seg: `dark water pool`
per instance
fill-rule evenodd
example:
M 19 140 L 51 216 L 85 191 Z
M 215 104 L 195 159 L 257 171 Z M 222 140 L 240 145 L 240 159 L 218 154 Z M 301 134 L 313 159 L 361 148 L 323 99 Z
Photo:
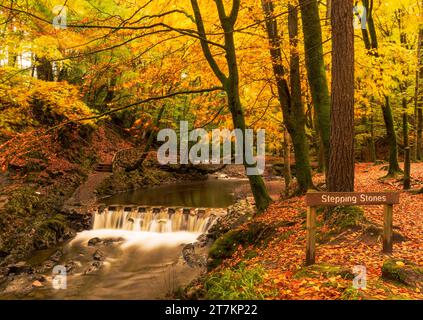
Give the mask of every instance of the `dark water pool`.
M 123 193 L 104 199 L 101 201 L 108 205 L 118 204 L 122 205 L 131 204 L 166 206 L 198 207 L 215 208 L 224 208 L 233 204 L 238 197 L 251 195 L 251 190 L 248 180 L 231 179 L 225 180 L 210 179 L 199 181 L 183 182 L 145 189 L 141 189 Z M 283 181 L 272 181 L 266 183 L 270 193 L 274 198 L 278 197 L 283 188 Z

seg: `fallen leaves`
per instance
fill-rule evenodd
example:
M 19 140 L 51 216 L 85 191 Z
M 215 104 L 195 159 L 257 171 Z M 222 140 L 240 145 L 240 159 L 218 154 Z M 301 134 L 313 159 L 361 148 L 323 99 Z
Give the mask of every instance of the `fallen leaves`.
M 243 259 L 245 248 L 240 247 L 234 255 L 225 265 L 232 266 L 242 261 L 250 265 L 262 265 L 266 268 L 267 274 L 262 285 L 264 290 L 273 290 L 277 288 L 277 299 L 423 299 L 423 294 L 417 289 L 400 285 L 381 279 L 381 268 L 387 256 L 382 253 L 382 246 L 381 239 L 376 237 L 371 241 L 363 241 L 363 230 L 352 230 L 334 236 L 332 241 L 317 244 L 316 251 L 316 263 L 322 263 L 345 267 L 352 271 L 354 266 L 361 265 L 366 267 L 366 275 L 367 285 L 365 289 L 357 290 L 352 287 L 352 281 L 338 276 L 325 276 L 316 272 L 305 278 L 297 279 L 293 275 L 304 266 L 305 252 L 305 207 L 303 196 L 273 203 L 265 213 L 254 220 L 262 222 L 273 223 L 280 221 L 287 221 L 296 222 L 278 230 L 281 234 L 290 231 L 289 237 L 281 241 L 276 238 L 260 251 L 257 257 L 244 261 Z M 356 164 L 356 190 L 365 192 L 394 190 L 401 191 L 401 199 L 399 205 L 394 206 L 394 230 L 398 231 L 406 237 L 405 241 L 394 243 L 394 251 L 391 258 L 404 259 L 423 266 L 423 220 L 421 216 L 423 209 L 423 195 L 416 195 L 400 190 L 400 186 L 380 181 L 380 177 L 383 173 L 380 166 L 375 166 L 371 164 Z M 365 206 L 364 208 L 366 218 L 373 223 L 383 226 L 383 206 Z M 423 164 L 412 164 L 412 175 L 414 180 L 423 183 Z M 315 176 L 316 181 L 323 181 L 323 175 Z M 324 225 L 319 231 L 330 231 Z M 401 260 L 396 263 L 401 267 Z

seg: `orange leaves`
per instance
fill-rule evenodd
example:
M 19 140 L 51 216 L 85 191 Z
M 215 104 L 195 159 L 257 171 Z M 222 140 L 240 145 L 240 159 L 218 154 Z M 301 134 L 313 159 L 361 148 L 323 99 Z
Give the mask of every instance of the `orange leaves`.
M 378 237 L 370 238 L 363 237 L 363 230 L 351 230 L 335 235 L 327 242 L 323 243 L 319 242 L 316 247 L 317 265 L 328 264 L 332 266 L 338 266 L 352 273 L 354 266 L 358 265 L 366 267 L 367 288 L 358 290 L 353 288 L 353 281 L 338 274 L 326 274 L 319 271 L 311 270 L 299 277 L 297 273 L 304 268 L 305 250 L 305 234 L 304 219 L 305 205 L 302 196 L 273 203 L 264 214 L 257 217 L 254 220 L 270 224 L 281 222 L 291 222 L 286 226 L 278 227 L 278 232 L 266 247 L 260 249 L 257 257 L 247 260 L 243 259 L 245 253 L 252 248 L 238 248 L 233 257 L 225 262 L 225 266 L 232 266 L 242 262 L 252 266 L 259 265 L 266 268 L 266 275 L 261 286 L 267 292 L 277 291 L 275 299 L 423 299 L 421 290 L 396 284 L 382 279 L 381 268 L 386 257 L 381 251 L 381 241 Z M 394 243 L 394 258 L 409 260 L 419 265 L 423 265 L 423 220 L 421 216 L 423 205 L 423 195 L 413 195 L 407 192 L 401 192 L 401 203 L 396 207 L 394 215 L 394 230 L 407 237 L 405 241 Z M 357 164 L 356 169 L 356 190 L 365 191 L 401 190 L 401 186 L 397 186 L 378 179 L 384 174 L 380 166 L 375 166 L 371 164 Z M 383 207 L 363 207 L 367 219 L 376 224 L 381 224 L 383 215 Z M 412 164 L 412 175 L 417 182 L 416 188 L 423 186 L 423 164 Z M 326 232 L 330 229 L 326 226 L 319 228 L 319 232 Z M 323 176 L 315 176 L 315 182 L 323 181 Z

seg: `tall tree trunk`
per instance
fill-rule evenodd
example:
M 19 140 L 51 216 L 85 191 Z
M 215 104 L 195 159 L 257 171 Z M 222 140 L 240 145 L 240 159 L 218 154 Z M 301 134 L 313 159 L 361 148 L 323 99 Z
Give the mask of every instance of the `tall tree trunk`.
M 232 117 L 234 128 L 240 129 L 245 136 L 246 125 L 245 124 L 244 111 L 241 103 L 239 91 L 239 78 L 234 37 L 234 28 L 238 15 L 240 7 L 240 0 L 232 0 L 232 6 L 229 14 L 227 14 L 224 5 L 223 0 L 215 0 L 221 26 L 224 32 L 224 46 L 228 76 L 223 72 L 214 57 L 211 51 L 203 21 L 200 8 L 198 4 L 198 0 L 191 0 L 191 5 L 194 13 L 195 21 L 200 38 L 200 42 L 203 53 L 213 72 L 222 84 L 227 96 L 228 104 Z M 258 212 L 264 211 L 272 201 L 269 195 L 262 176 L 256 175 L 248 175 L 248 177 Z M 246 169 L 249 167 L 244 158 L 244 165 Z M 244 141 L 244 147 L 250 147 L 245 145 L 245 138 Z
M 290 89 L 286 77 L 286 71 L 282 63 L 282 55 L 280 45 L 281 44 L 280 37 L 278 33 L 277 22 L 274 16 L 274 8 L 272 0 L 262 0 L 262 6 L 266 20 L 266 28 L 269 40 L 272 63 L 274 75 L 277 87 L 279 101 L 282 107 L 284 123 L 291 137 L 294 149 L 295 158 L 296 174 L 298 185 L 297 194 L 305 193 L 312 185 L 311 170 L 309 162 L 309 149 L 305 129 L 305 123 L 304 106 L 302 102 L 299 57 L 297 48 L 298 24 L 298 14 L 296 9 L 290 5 L 289 10 L 288 20 L 289 28 L 289 34 L 291 45 L 290 56 L 290 69 L 291 85 Z
M 300 0 L 300 4 L 302 21 L 302 25 L 304 37 L 305 59 L 309 84 L 313 102 L 317 116 L 317 120 L 321 142 L 324 148 L 325 162 L 325 167 L 328 168 L 329 151 L 330 145 L 329 141 L 330 137 L 330 97 L 325 67 L 323 52 L 323 44 L 321 26 L 317 0 Z M 328 1 L 329 8 L 333 5 L 330 3 L 335 1 Z
M 370 158 L 371 162 L 376 163 L 377 159 L 376 152 L 375 138 L 374 125 L 374 118 L 373 113 L 370 117 L 370 135 L 369 142 Z
M 284 168 L 283 172 L 285 185 L 285 196 L 289 196 L 290 192 L 290 188 L 292 180 L 291 167 L 291 155 L 290 150 L 289 135 L 286 129 L 287 128 L 283 128 L 283 150 L 284 164 Z
M 373 49 L 377 50 L 378 48 L 378 44 L 376 30 L 373 18 L 373 11 L 374 1 L 372 0 L 363 0 L 363 5 L 366 9 L 367 17 L 367 24 L 368 30 L 370 37 L 371 49 Z
M 404 171 L 403 186 L 405 190 L 411 189 L 410 188 L 410 184 L 411 180 L 410 173 L 411 169 L 410 158 L 410 151 L 408 133 L 408 125 L 407 104 L 407 100 L 404 96 L 402 100 L 403 110 L 403 132 L 404 154 Z
M 389 159 L 389 164 L 388 175 L 394 175 L 399 172 L 401 172 L 398 162 L 398 149 L 395 130 L 392 110 L 389 97 L 385 95 L 385 104 L 382 104 L 382 111 L 385 125 L 387 133 L 387 137 L 389 145 L 390 152 Z
M 332 0 L 327 0 L 326 3 L 326 23 L 324 24 L 329 25 L 331 17 L 331 12 Z
M 389 163 L 388 176 L 394 176 L 401 171 L 398 161 L 398 152 L 397 139 L 395 130 L 394 125 L 392 112 L 390 104 L 390 98 L 387 96 L 385 96 L 385 104 L 382 105 L 382 109 L 384 121 L 386 126 L 387 133 L 387 137 L 390 148 Z
M 416 160 L 423 160 L 423 25 L 420 25 L 418 43 L 418 69 L 416 75 L 416 95 L 415 99 L 416 119 L 416 152 Z
M 315 151 L 317 156 L 318 164 L 318 172 L 322 173 L 323 171 L 324 173 L 326 165 L 325 162 L 326 160 L 324 152 L 324 148 L 322 140 L 319 133 L 319 128 L 317 120 L 317 114 L 315 108 L 313 108 L 313 114 L 314 112 L 313 121 L 313 125 L 315 140 L 314 144 L 315 146 Z
M 332 192 L 349 192 L 354 191 L 354 40 L 353 17 L 353 0 L 333 0 L 331 13 L 332 21 L 332 100 L 331 112 L 330 151 L 328 177 L 328 189 Z
M 305 130 L 306 119 L 304 112 L 304 107 L 301 92 L 300 60 L 298 50 L 298 11 L 296 7 L 289 5 L 288 23 L 288 27 L 290 43 L 290 75 L 291 103 L 290 110 L 287 110 L 290 114 L 293 130 L 292 138 L 294 147 L 296 164 L 296 176 L 298 180 L 300 193 L 306 192 L 312 185 L 311 169 L 309 159 L 309 146 Z
M 388 96 L 385 96 L 385 104 L 381 104 L 385 124 L 387 132 L 387 138 L 389 142 L 390 150 L 390 157 L 389 164 L 388 175 L 395 175 L 396 173 L 401 171 L 398 164 L 398 159 L 393 159 L 394 155 L 397 157 L 398 152 L 394 123 L 392 117 L 392 111 L 390 102 Z M 370 35 L 366 38 L 370 38 L 371 44 L 371 49 L 369 52 L 370 55 L 377 57 L 379 56 L 378 49 L 378 42 L 377 37 L 376 30 L 373 18 L 373 7 L 374 3 L 373 0 L 363 0 L 363 4 L 366 9 L 367 15 L 367 29 L 362 32 Z M 394 140 L 392 137 L 392 131 L 395 138 Z M 365 44 L 367 48 L 367 44 L 365 43 Z

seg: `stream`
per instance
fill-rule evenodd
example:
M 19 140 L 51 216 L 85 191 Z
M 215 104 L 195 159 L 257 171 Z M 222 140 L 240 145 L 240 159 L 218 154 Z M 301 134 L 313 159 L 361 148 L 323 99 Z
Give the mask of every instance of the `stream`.
M 211 227 L 218 217 L 226 213 L 226 208 L 234 203 L 236 199 L 250 194 L 248 180 L 223 180 L 211 179 L 203 181 L 185 182 L 118 194 L 102 200 L 105 209 L 94 214 L 93 229 L 78 233 L 75 238 L 60 247 L 36 253 L 28 262 L 35 265 L 53 253 L 53 264 L 46 269 L 40 286 L 33 289 L 24 297 L 27 299 L 163 299 L 172 295 L 177 289 L 185 286 L 199 275 L 201 268 L 188 264 L 183 257 L 183 248 L 188 244 L 195 242 L 197 238 Z M 59 289 L 53 287 L 55 280 L 57 285 L 57 273 L 53 275 L 50 268 L 57 265 L 66 270 L 66 281 L 59 281 Z M 272 194 L 276 195 L 281 191 L 280 182 L 268 185 Z M 206 262 L 207 247 L 201 253 Z M 14 298 L 6 294 L 2 298 Z

